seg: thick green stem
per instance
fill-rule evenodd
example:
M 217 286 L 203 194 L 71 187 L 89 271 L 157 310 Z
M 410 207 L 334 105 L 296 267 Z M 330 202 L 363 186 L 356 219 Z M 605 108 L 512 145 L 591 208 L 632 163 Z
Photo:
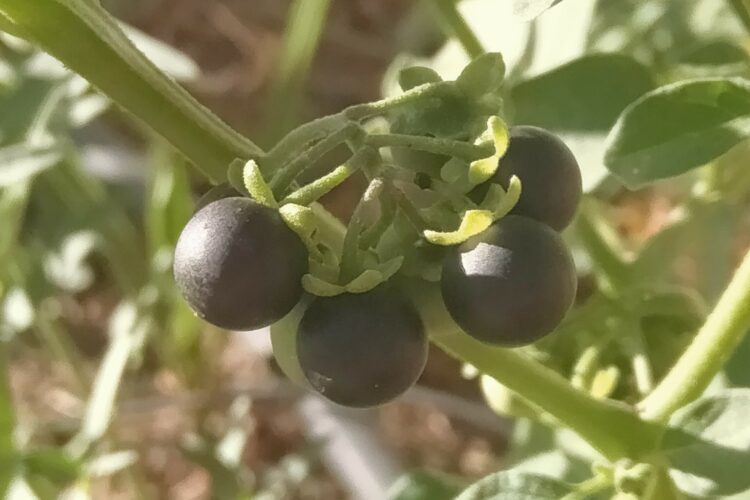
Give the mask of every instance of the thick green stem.
M 156 131 L 187 157 L 214 182 L 224 181 L 229 163 L 239 157 L 244 159 L 262 156 L 262 151 L 255 144 L 240 135 L 201 105 L 185 90 L 165 75 L 130 42 L 113 19 L 95 0 L 0 0 L 0 21 L 13 27 L 15 32 L 35 43 L 92 83 L 101 91 Z
M 664 378 L 649 396 L 640 403 L 639 407 L 643 417 L 655 421 L 666 421 L 673 412 L 700 396 L 720 370 L 750 328 L 750 252 L 748 252 L 729 285 L 691 344 Z
M 626 457 L 636 459 L 654 449 L 661 433 L 660 426 L 642 421 L 629 407 L 613 401 L 596 399 L 584 392 L 575 388 L 565 379 L 555 372 L 528 358 L 517 350 L 494 347 L 480 342 L 461 332 L 446 312 L 436 287 L 425 284 L 414 295 L 419 301 L 432 341 L 450 354 L 472 365 L 540 408 L 577 433 L 611 461 Z
M 366 137 L 364 141 L 367 145 L 374 147 L 388 147 L 399 146 L 442 155 L 458 157 L 470 161 L 488 157 L 494 153 L 494 148 L 492 144 L 474 145 L 467 142 L 419 136 L 396 134 L 371 134 Z
M 485 53 L 485 50 L 476 35 L 458 10 L 456 0 L 428 0 L 429 5 L 431 6 L 438 20 L 448 34 L 456 37 L 469 57 L 473 59 Z

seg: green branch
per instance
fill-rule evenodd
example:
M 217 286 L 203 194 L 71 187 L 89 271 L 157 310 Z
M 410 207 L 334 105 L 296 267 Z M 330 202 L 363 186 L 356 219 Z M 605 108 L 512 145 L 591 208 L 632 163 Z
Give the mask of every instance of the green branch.
M 234 158 L 247 159 L 262 156 L 262 151 L 256 145 L 236 132 L 199 103 L 184 89 L 166 76 L 131 43 L 114 20 L 95 0 L 0 0 L 0 21 L 3 27 L 12 27 L 13 31 L 41 47 L 90 82 L 106 95 L 160 134 L 189 159 L 215 183 L 225 180 L 227 167 Z
M 691 344 L 670 371 L 649 396 L 640 403 L 639 408 L 644 418 L 656 421 L 665 421 L 676 410 L 700 396 L 720 370 L 750 328 L 750 252 L 748 252 L 731 282 Z
M 584 392 L 575 388 L 564 378 L 555 372 L 528 358 L 517 350 L 494 347 L 478 341 L 460 331 L 445 310 L 437 290 L 429 285 L 424 285 L 431 288 L 418 290 L 414 295 L 420 300 L 423 313 L 432 341 L 453 356 L 472 365 L 540 408 L 577 433 L 610 460 L 625 458 L 637 458 L 648 453 L 654 449 L 661 433 L 661 427 L 641 420 L 629 407 L 613 401 L 596 399 Z

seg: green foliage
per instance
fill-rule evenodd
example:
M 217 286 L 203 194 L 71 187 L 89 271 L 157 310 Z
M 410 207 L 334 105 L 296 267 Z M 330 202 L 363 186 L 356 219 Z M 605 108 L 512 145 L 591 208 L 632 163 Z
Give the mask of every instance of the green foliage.
M 391 492 L 395 499 L 447 498 L 474 499 L 681 498 L 674 485 L 692 498 L 737 494 L 750 488 L 750 438 L 747 431 L 749 397 L 746 389 L 729 389 L 694 400 L 726 369 L 730 383 L 742 383 L 748 353 L 736 347 L 750 328 L 750 265 L 746 262 L 729 284 L 736 230 L 747 207 L 750 178 L 747 173 L 750 97 L 746 28 L 750 29 L 747 1 L 673 2 L 666 0 L 601 0 L 596 2 L 586 48 L 574 59 L 531 78 L 521 78 L 535 60 L 535 32 L 507 83 L 503 56 L 487 52 L 452 0 L 430 2 L 439 21 L 473 58 L 454 81 L 443 80 L 427 60 L 398 74 L 403 93 L 298 126 L 266 153 L 212 115 L 164 73 L 191 79 L 198 71 L 188 58 L 114 21 L 95 0 L 0 0 L 0 26 L 48 51 L 66 66 L 18 40 L 4 38 L 0 74 L 0 317 L 0 495 L 14 481 L 47 498 L 76 481 L 122 471 L 137 461 L 133 454 L 104 455 L 116 441 L 109 433 L 123 379 L 152 351 L 189 386 L 202 380 L 211 369 L 201 348 L 203 328 L 172 287 L 171 256 L 181 230 L 193 212 L 191 178 L 183 167 L 190 162 L 215 183 L 228 178 L 235 188 L 273 208 L 302 239 L 310 256 L 310 272 L 301 280 L 307 292 L 321 296 L 366 292 L 386 282 L 410 291 L 434 343 L 480 372 L 485 396 L 495 411 L 525 418 L 514 430 L 508 470 L 489 475 L 459 494 L 463 484 L 454 478 L 420 471 L 400 480 Z M 687 177 L 651 188 L 678 206 L 679 217 L 640 247 L 625 244 L 610 225 L 607 200 L 586 200 L 567 241 L 574 247 L 582 277 L 592 277 L 593 289 L 550 337 L 518 351 L 490 347 L 460 332 L 435 293 L 445 246 L 461 244 L 507 214 L 520 198 L 521 182 L 490 188 L 481 201 L 466 194 L 495 173 L 509 144 L 507 120 L 588 136 L 609 134 L 604 161 L 610 172 L 630 189 L 691 172 Z M 54 449 L 21 440 L 8 388 L 7 345 L 23 345 L 30 330 L 55 357 L 63 360 L 89 400 L 78 434 L 64 448 Z M 69 133 L 108 109 L 109 97 L 163 137 L 186 158 L 154 144 L 142 234 L 114 189 L 84 172 Z M 225 435 L 187 437 L 182 453 L 211 474 L 216 498 L 248 498 L 254 493 L 283 496 L 283 490 L 253 479 L 242 463 L 249 403 L 241 398 L 231 406 Z M 279 114 L 268 130 L 286 130 L 301 107 L 301 91 L 324 27 L 330 1 L 295 3 L 270 108 Z M 61 298 L 89 290 L 100 279 L 112 284 L 120 302 L 111 318 L 108 347 L 94 380 L 77 364 L 78 355 L 54 314 Z M 308 384 L 297 360 L 296 333 L 307 299 L 271 328 L 274 355 L 284 372 L 299 385 Z M 357 173 L 371 182 L 347 226 L 317 201 Z M 349 159 L 310 181 L 309 169 L 338 147 L 348 150 Z M 559 2 L 554 0 L 518 0 L 515 13 L 531 19 Z M 290 460 L 278 466 L 297 483 L 308 473 L 308 459 Z M 426 168 L 398 147 L 432 161 Z M 685 261 L 695 268 L 691 282 L 684 275 Z M 703 302 L 719 304 L 709 315 Z M 567 1 L 554 12 L 575 8 Z
M 699 498 L 714 498 L 738 493 L 750 489 L 750 478 L 746 473 L 750 465 L 750 432 L 747 423 L 750 418 L 750 389 L 733 389 L 699 399 L 672 415 L 662 446 L 666 458 L 672 468 L 671 473 L 678 487 L 686 493 Z
M 595 54 L 588 55 L 518 84 L 511 89 L 515 123 L 565 131 L 591 132 L 596 131 L 607 132 L 625 108 L 642 95 L 654 88 L 654 81 L 649 69 L 630 57 L 618 54 Z
M 405 91 L 410 90 L 420 85 L 439 82 L 441 79 L 439 75 L 435 71 L 430 68 L 417 66 L 411 66 L 400 71 L 398 77 L 398 82 L 401 89 Z
M 678 175 L 712 161 L 745 139 L 750 133 L 750 84 L 747 80 L 735 78 L 687 81 L 666 86 L 644 96 L 626 109 L 611 132 L 605 160 L 607 167 L 625 183 L 629 186 L 635 188 L 656 180 Z

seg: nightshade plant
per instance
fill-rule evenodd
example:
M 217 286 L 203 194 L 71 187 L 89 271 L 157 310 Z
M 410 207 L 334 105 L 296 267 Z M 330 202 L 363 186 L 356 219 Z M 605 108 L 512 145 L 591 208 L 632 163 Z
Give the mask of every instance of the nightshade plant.
M 640 64 L 621 55 L 591 54 L 529 81 L 504 82 L 505 66 L 499 53 L 486 53 L 456 11 L 454 2 L 435 0 L 435 6 L 474 59 L 455 81 L 443 81 L 431 68 L 413 67 L 400 72 L 401 95 L 353 107 L 298 127 L 266 152 L 222 123 L 136 50 L 96 0 L 0 0 L 0 28 L 42 47 L 165 138 L 214 184 L 227 182 L 241 197 L 221 195 L 198 211 L 182 236 L 190 246 L 195 228 L 229 244 L 199 249 L 186 269 L 179 244 L 175 264 L 177 281 L 189 301 L 207 320 L 226 327 L 253 327 L 271 323 L 275 357 L 290 378 L 340 403 L 362 407 L 383 402 L 409 388 L 424 364 L 424 337 L 482 374 L 482 385 L 495 409 L 573 431 L 584 443 L 588 477 L 571 482 L 522 466 L 499 472 L 468 487 L 458 499 L 513 498 L 642 498 L 646 499 L 715 498 L 750 489 L 750 392 L 730 388 L 702 396 L 750 327 L 750 257 L 746 257 L 706 318 L 689 292 L 637 280 L 655 265 L 647 252 L 628 262 L 601 226 L 595 199 L 583 200 L 575 233 L 589 256 L 599 290 L 562 320 L 574 299 L 576 279 L 570 255 L 557 232 L 568 224 L 578 202 L 580 180 L 575 160 L 555 137 L 538 129 L 509 129 L 506 123 L 598 132 L 612 127 L 605 161 L 610 173 L 633 189 L 712 163 L 703 192 L 721 196 L 748 182 L 740 161 L 727 153 L 750 136 L 750 82 L 740 74 L 683 80 L 653 90 L 653 78 Z M 317 200 L 357 172 L 370 182 L 347 226 L 327 212 Z M 298 179 L 312 163 L 343 143 L 350 149 L 350 159 L 319 178 L 301 185 Z M 260 226 L 273 228 L 269 242 L 285 241 L 277 256 L 240 239 Z M 247 302 L 248 319 L 241 317 L 247 287 L 273 291 L 274 302 L 258 312 Z M 361 362 L 362 372 L 345 381 L 336 378 L 358 366 L 357 359 L 345 359 L 356 334 L 369 333 L 353 354 L 384 357 Z M 517 132 L 527 130 L 545 143 L 515 154 Z M 598 80 L 614 84 L 603 103 L 585 82 Z M 555 1 L 519 1 L 519 11 L 536 14 Z M 750 32 L 747 4 L 738 0 L 728 2 Z M 556 332 L 523 351 L 499 346 L 528 344 L 558 328 Z M 583 109 L 573 122 L 565 122 L 566 110 L 573 106 Z M 375 369 L 395 362 L 392 379 Z M 559 199 L 560 206 L 539 208 L 535 203 Z M 226 264 L 234 285 L 222 289 Z M 403 358 L 388 360 L 390 350 L 402 350 Z M 700 53 L 679 62 L 697 64 Z M 549 144 L 557 155 L 540 154 Z M 696 330 L 686 341 L 682 330 Z

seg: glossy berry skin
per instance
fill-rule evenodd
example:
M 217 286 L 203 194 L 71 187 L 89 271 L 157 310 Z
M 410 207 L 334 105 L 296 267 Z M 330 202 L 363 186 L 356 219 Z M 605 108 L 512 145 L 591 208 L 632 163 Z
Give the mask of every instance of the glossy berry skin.
M 508 215 L 482 233 L 453 248 L 444 262 L 441 286 L 444 303 L 451 316 L 465 332 L 481 341 L 502 346 L 518 346 L 531 343 L 550 333 L 556 328 L 572 305 L 576 295 L 577 280 L 574 262 L 561 236 L 546 225 L 525 217 Z
M 236 330 L 253 330 L 269 325 L 286 315 L 298 302 L 302 292 L 301 279 L 308 269 L 307 251 L 301 240 L 284 222 L 276 211 L 261 205 L 247 198 L 229 197 L 210 203 L 195 214 L 182 231 L 175 250 L 174 267 L 175 280 L 185 299 L 201 318 L 219 327 Z
M 299 326 L 297 348 L 300 365 L 313 388 L 326 398 L 340 405 L 352 407 L 370 407 L 390 401 L 409 389 L 422 373 L 427 357 L 427 340 L 422 321 L 414 305 L 399 293 L 382 286 L 362 294 L 344 294 L 328 298 L 317 297 L 305 312 Z
M 574 155 L 558 137 L 543 129 L 530 126 L 518 126 L 510 128 L 510 141 L 508 150 L 501 160 L 499 168 L 491 182 L 496 182 L 507 188 L 510 179 L 514 174 L 521 180 L 522 188 L 521 197 L 511 213 L 528 217 L 544 223 L 558 231 L 567 227 L 574 217 L 582 192 L 582 181 L 579 166 Z

